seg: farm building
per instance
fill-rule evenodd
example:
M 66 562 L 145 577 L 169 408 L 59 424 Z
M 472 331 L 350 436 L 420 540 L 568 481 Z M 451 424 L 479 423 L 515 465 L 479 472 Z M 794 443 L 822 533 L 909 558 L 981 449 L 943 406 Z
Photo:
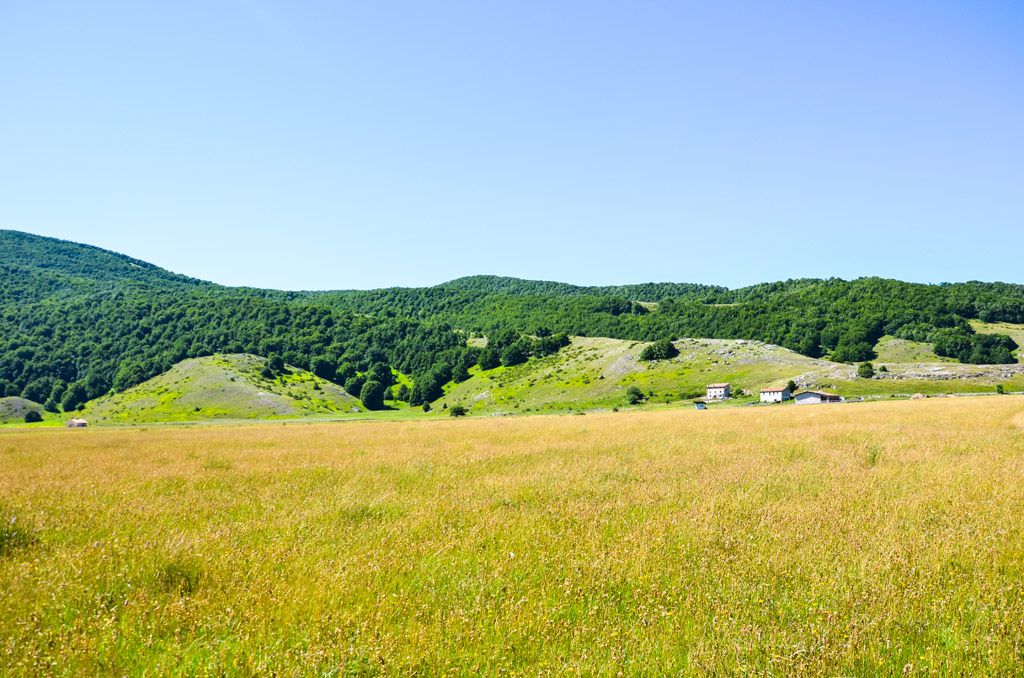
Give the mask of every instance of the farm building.
M 795 395 L 794 398 L 797 404 L 810 404 L 833 403 L 837 403 L 842 401 L 842 397 L 837 394 L 830 393 L 823 391 L 804 391 Z
M 75 427 L 87 427 L 87 421 L 83 419 L 78 418 L 75 418 L 68 420 L 66 426 L 70 428 Z
M 731 397 L 730 387 L 730 383 L 716 383 L 714 384 L 708 384 L 706 388 L 706 399 L 713 400 L 725 399 Z
M 760 389 L 760 402 L 765 403 L 779 403 L 788 401 L 792 397 L 788 388 L 769 388 L 769 389 Z

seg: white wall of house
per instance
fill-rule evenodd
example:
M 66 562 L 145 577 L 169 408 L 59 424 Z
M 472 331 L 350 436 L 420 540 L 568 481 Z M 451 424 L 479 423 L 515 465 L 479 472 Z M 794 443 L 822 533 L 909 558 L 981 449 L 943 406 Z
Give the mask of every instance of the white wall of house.
M 730 397 L 730 388 L 729 384 L 724 386 L 718 386 L 714 387 L 708 386 L 706 390 L 706 399 L 722 399 Z
M 824 397 L 820 394 L 812 392 L 798 393 L 794 398 L 797 404 L 815 404 L 841 402 L 842 398 L 838 397 L 828 398 Z
M 760 394 L 760 402 L 773 403 L 781 403 L 790 399 L 790 393 L 788 389 L 784 389 L 777 391 L 762 391 Z

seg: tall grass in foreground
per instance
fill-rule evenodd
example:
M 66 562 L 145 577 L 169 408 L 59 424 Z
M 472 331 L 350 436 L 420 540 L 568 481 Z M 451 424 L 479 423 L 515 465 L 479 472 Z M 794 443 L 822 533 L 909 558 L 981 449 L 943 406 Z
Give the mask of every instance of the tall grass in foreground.
M 997 398 L 762 409 L 427 422 L 171 429 L 4 432 L 0 436 L 0 519 L 32 526 L 31 538 L 17 538 L 0 553 L 0 675 L 519 675 L 1004 676 L 1024 673 L 1024 398 Z

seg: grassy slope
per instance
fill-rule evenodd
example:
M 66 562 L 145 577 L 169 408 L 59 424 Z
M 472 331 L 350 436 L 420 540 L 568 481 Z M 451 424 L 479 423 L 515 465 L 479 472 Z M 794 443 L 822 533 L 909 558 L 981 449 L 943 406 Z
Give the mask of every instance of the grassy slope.
M 573 408 L 608 408 L 623 405 L 626 388 L 635 385 L 645 393 L 655 392 L 652 402 L 673 402 L 703 395 L 707 382 L 728 381 L 739 387 L 752 389 L 786 380 L 814 365 L 815 361 L 788 351 L 756 342 L 720 340 L 682 340 L 676 343 L 682 353 L 674 359 L 649 363 L 638 360 L 638 355 L 646 344 L 616 339 L 575 337 L 570 346 L 554 355 L 511 368 L 502 367 L 485 372 L 473 371 L 471 379 L 450 389 L 442 401 L 447 403 L 462 402 L 473 412 L 490 413 L 563 410 Z
M 316 377 L 305 371 L 289 367 L 289 373 L 273 380 L 264 379 L 257 374 L 265 359 L 243 354 L 211 356 L 183 361 L 166 373 L 125 391 L 91 402 L 81 415 L 93 423 L 115 423 L 297 417 L 315 415 L 336 415 L 362 409 L 359 401 L 346 393 L 341 387 Z
M 1024 369 L 951 363 L 888 363 L 889 371 L 869 380 L 856 378 L 856 367 L 807 358 L 783 348 L 752 341 L 695 339 L 676 341 L 681 355 L 671 360 L 646 363 L 637 358 L 645 343 L 603 338 L 577 338 L 558 354 L 511 368 L 502 367 L 482 373 L 475 367 L 468 382 L 447 385 L 445 396 L 432 404 L 432 417 L 444 416 L 444 406 L 462 402 L 474 414 L 500 414 L 624 408 L 626 389 L 635 385 L 646 394 L 654 393 L 641 408 L 676 406 L 703 394 L 707 383 L 729 381 L 735 390 L 746 389 L 750 394 L 721 405 L 729 407 L 754 401 L 759 388 L 784 385 L 791 378 L 802 388 L 827 388 L 848 397 L 971 392 L 991 392 L 998 382 L 1008 391 L 1024 391 Z M 246 355 L 221 355 L 184 361 L 165 374 L 129 390 L 91 402 L 81 415 L 94 424 L 232 420 L 318 416 L 349 416 L 355 412 L 377 419 L 403 419 L 422 416 L 421 409 L 394 402 L 388 411 L 369 413 L 340 387 L 296 368 L 282 378 L 268 381 L 257 375 L 264 359 Z M 400 382 L 410 383 L 405 375 L 396 375 Z
M 0 399 L 0 426 L 13 426 L 17 427 L 26 426 L 36 427 L 60 425 L 63 421 L 59 415 L 46 412 L 40 404 L 20 397 L 5 397 Z M 24 416 L 30 410 L 36 411 L 43 417 L 43 421 L 33 424 L 24 424 Z
M 1003 397 L 851 405 L 398 423 L 18 432 L 0 432 L 0 524 L 28 527 L 0 557 L 0 645 L 5 675 L 370 675 L 991 676 L 1020 675 L 1024 630 L 1024 483 L 1024 397 Z
M 977 333 L 992 333 L 1009 335 L 1020 347 L 1014 352 L 1019 363 L 1024 363 L 1024 325 L 1008 323 L 987 323 L 976 320 L 969 321 Z
M 760 388 L 784 385 L 791 378 L 802 388 L 829 388 L 847 397 L 920 393 L 991 392 L 999 382 L 1009 391 L 1024 390 L 1024 370 L 994 366 L 975 366 L 941 362 L 932 363 L 888 364 L 889 371 L 869 380 L 856 378 L 856 367 L 808 358 L 783 348 L 752 341 L 734 340 L 685 339 L 675 342 L 681 354 L 672 360 L 647 363 L 637 359 L 645 343 L 602 338 L 574 338 L 572 345 L 555 355 L 512 368 L 499 368 L 485 372 L 473 371 L 470 381 L 449 386 L 445 397 L 433 405 L 463 403 L 474 413 L 538 412 L 623 407 L 626 389 L 633 384 L 647 394 L 654 391 L 646 406 L 679 402 L 702 394 L 707 383 L 726 381 L 755 395 Z M 752 396 L 730 402 L 734 405 L 756 399 Z
M 932 344 L 901 339 L 887 335 L 881 338 L 875 347 L 875 351 L 878 357 L 874 362 L 881 364 L 888 363 L 938 363 L 942 362 L 953 363 L 958 362 L 952 358 L 937 356 L 934 352 Z

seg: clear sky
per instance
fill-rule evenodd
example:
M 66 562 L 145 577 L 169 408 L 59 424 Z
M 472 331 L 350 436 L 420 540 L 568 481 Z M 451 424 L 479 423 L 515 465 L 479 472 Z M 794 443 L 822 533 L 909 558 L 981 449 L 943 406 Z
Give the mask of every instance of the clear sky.
M 361 288 L 434 284 L 467 274 L 488 273 L 589 284 L 670 281 L 739 285 L 797 277 L 877 275 L 924 282 L 976 279 L 1024 282 L 1024 4 L 1020 0 L 813 2 L 538 1 L 494 2 L 317 2 L 258 0 L 148 2 L 0 2 L 0 226 L 94 244 L 215 282 L 290 289 Z

